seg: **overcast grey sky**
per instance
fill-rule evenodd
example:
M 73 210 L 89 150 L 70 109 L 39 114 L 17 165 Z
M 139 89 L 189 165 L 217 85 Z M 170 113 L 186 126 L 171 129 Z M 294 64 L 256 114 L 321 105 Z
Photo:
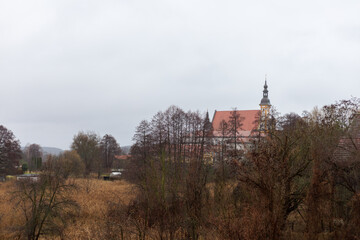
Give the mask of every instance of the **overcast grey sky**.
M 268 73 L 269 95 L 271 102 L 282 113 L 293 112 L 297 113 L 353 96 L 359 97 L 360 79 L 360 0 L 333 1 L 329 0 L 276 1 L 268 0 L 235 1 L 221 0 L 55 0 L 32 1 L 26 0 L 0 0 L 0 124 L 12 130 L 23 146 L 31 143 L 68 149 L 74 135 L 80 130 L 91 130 L 101 135 L 112 134 L 121 145 L 129 145 L 135 128 L 142 119 L 150 119 L 156 112 L 174 104 L 186 110 L 209 111 L 211 116 L 214 110 L 245 109 L 258 109 L 265 77 Z

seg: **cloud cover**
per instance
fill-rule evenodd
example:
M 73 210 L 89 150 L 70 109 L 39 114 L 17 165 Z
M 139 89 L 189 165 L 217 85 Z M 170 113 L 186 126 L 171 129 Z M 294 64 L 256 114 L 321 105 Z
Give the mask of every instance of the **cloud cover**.
M 74 135 L 80 130 L 112 134 L 121 145 L 129 145 L 137 123 L 174 104 L 186 110 L 210 111 L 210 116 L 214 110 L 243 109 L 257 109 L 261 98 L 264 76 L 268 74 L 269 96 L 272 103 L 282 113 L 293 111 L 297 113 L 341 99 L 359 96 L 360 82 L 360 1 L 285 1 L 257 0 L 251 1 L 181 0 L 113 0 L 97 1 L 93 0 L 35 1 L 0 1 L 0 80 L 1 84 L 0 105 L 0 123 L 11 129 L 23 144 L 34 143 L 68 149 Z

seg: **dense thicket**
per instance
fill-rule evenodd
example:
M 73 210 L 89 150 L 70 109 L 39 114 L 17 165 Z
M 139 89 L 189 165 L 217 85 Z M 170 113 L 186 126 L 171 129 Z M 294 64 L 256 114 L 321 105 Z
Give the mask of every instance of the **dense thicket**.
M 164 112 L 157 113 L 150 122 L 142 121 L 136 130 L 134 137 L 135 143 L 131 150 L 133 158 L 133 164 L 128 168 L 128 173 L 138 185 L 140 192 L 138 201 L 133 203 L 132 208 L 139 215 L 135 217 L 143 220 L 138 223 L 141 239 L 145 239 L 149 229 L 154 229 L 158 234 L 159 238 L 174 238 L 179 235 L 188 238 L 197 238 L 199 234 L 199 229 L 203 224 L 208 209 L 206 208 L 209 198 L 209 192 L 207 186 L 210 166 L 205 163 L 204 154 L 210 146 L 209 139 L 205 137 L 210 131 L 210 125 L 206 123 L 202 115 L 198 112 L 185 112 L 176 106 L 172 106 Z
M 359 103 L 357 99 L 352 99 L 307 112 L 301 117 L 293 113 L 282 116 L 272 113 L 272 125 L 266 135 L 257 134 L 252 143 L 239 148 L 232 146 L 242 140 L 224 137 L 235 131 L 232 122 L 224 122 L 219 130 L 225 134 L 213 139 L 208 118 L 197 112 L 185 112 L 180 108 L 172 106 L 165 111 L 157 113 L 150 121 L 143 120 L 137 128 L 134 137 L 135 143 L 131 150 L 133 158 L 128 170 L 131 180 L 137 183 L 139 193 L 137 199 L 126 209 L 130 213 L 126 216 L 137 226 L 139 239 L 144 239 L 148 237 L 162 239 L 192 239 L 207 238 L 230 239 L 317 239 L 321 238 L 336 239 L 353 239 L 360 236 L 356 226 L 359 220 L 360 161 L 359 157 L 360 119 L 358 112 Z M 241 126 L 241 116 L 234 116 L 236 125 Z

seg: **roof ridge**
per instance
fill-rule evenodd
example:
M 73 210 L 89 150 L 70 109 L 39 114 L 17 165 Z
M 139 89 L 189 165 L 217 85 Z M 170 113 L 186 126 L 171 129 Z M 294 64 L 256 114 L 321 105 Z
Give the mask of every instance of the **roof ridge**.
M 237 111 L 260 111 L 260 109 L 249 109 L 247 110 L 236 110 Z M 215 111 L 218 112 L 231 112 L 235 110 L 220 110 L 221 111 Z

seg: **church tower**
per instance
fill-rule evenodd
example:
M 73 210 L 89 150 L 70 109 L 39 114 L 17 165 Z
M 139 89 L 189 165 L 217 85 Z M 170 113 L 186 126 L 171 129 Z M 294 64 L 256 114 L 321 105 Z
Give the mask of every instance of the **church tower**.
M 263 97 L 261 100 L 260 105 L 261 111 L 259 129 L 262 132 L 266 132 L 268 129 L 268 117 L 271 105 L 268 96 L 268 90 L 267 81 L 265 77 L 265 83 L 263 93 Z

